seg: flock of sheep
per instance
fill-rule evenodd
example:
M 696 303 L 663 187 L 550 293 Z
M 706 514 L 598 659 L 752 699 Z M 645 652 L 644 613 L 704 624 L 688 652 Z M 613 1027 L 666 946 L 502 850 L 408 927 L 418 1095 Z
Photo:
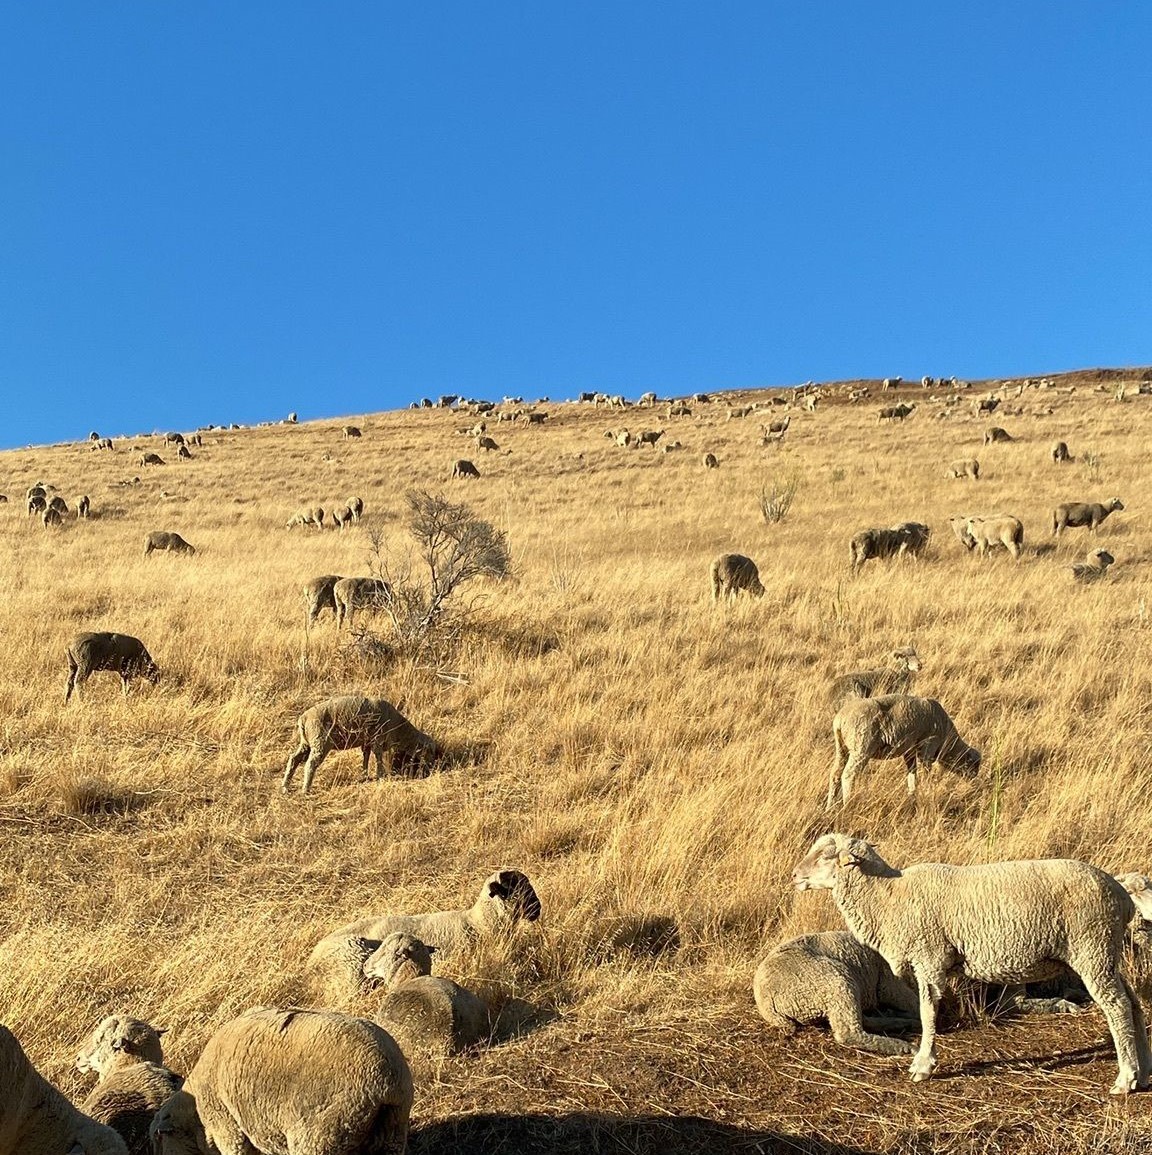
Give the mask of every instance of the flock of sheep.
M 336 1004 L 377 996 L 377 1010 L 369 1020 L 336 1009 L 256 1008 L 223 1025 L 211 1038 L 185 1080 L 164 1066 L 159 1030 L 127 1015 L 114 1015 L 99 1023 L 76 1061 L 99 1080 L 79 1111 L 37 1073 L 10 1032 L 0 1025 L 1 1155 L 252 1155 L 348 1155 L 405 1151 L 414 1084 L 405 1051 L 459 1051 L 496 1037 L 501 1025 L 482 999 L 431 968 L 486 935 L 506 934 L 541 917 L 541 902 L 527 875 L 504 868 L 487 879 L 470 908 L 428 914 L 371 916 L 329 932 L 314 946 L 306 968 L 323 1000 Z M 1029 998 L 1023 984 L 1073 976 L 1105 1015 L 1118 1056 L 1115 1094 L 1147 1088 L 1152 1080 L 1152 1051 L 1134 976 L 1152 972 L 1140 949 L 1152 930 L 1152 882 L 1141 875 L 1114 876 L 1073 860 L 1023 861 L 961 867 L 933 863 L 896 869 L 864 840 L 832 832 L 819 838 L 792 874 L 797 890 L 829 889 L 848 930 L 799 937 L 777 945 L 755 970 L 754 999 L 766 1022 L 789 1033 L 803 1024 L 826 1020 L 839 1043 L 886 1055 L 912 1054 L 911 1077 L 926 1080 L 936 1065 L 936 1016 L 941 999 L 957 977 L 1005 987 L 1017 1006 L 1055 1011 L 1079 1010 L 1068 998 Z M 887 666 L 841 674 L 829 686 L 835 752 L 826 806 L 844 805 L 871 759 L 903 759 L 911 795 L 919 767 L 938 763 L 960 774 L 977 775 L 982 755 L 962 739 L 941 703 L 908 693 L 921 663 L 914 647 L 894 650 Z M 301 713 L 281 786 L 287 792 L 301 766 L 303 792 L 332 751 L 360 749 L 364 771 L 412 773 L 443 754 L 442 746 L 382 699 L 342 694 Z M 117 672 L 125 694 L 136 676 L 156 684 L 161 672 L 141 640 L 122 633 L 80 633 L 68 647 L 66 702 L 95 671 Z M 386 606 L 392 591 L 380 578 L 323 575 L 304 586 L 307 625 L 331 608 L 338 627 L 350 624 L 356 608 Z M 931 538 L 929 525 L 905 522 L 853 534 L 848 551 L 854 571 L 873 558 L 919 557 Z M 951 518 L 957 540 L 969 551 L 1003 548 L 1018 560 L 1025 539 L 1019 519 L 999 514 Z M 728 553 L 715 558 L 710 567 L 711 598 L 765 594 L 758 568 L 749 557 Z M 1124 505 L 1117 497 L 1106 503 L 1068 503 L 1053 510 L 1051 532 L 1098 525 Z M 149 533 L 144 551 L 196 552 L 178 533 Z M 1115 560 L 1099 548 L 1073 569 L 1077 580 L 1094 580 Z M 361 519 L 364 502 L 354 497 L 330 515 L 338 529 Z M 319 505 L 300 510 L 287 524 L 323 527 L 326 511 Z M 55 499 L 42 483 L 29 492 L 29 512 L 49 512 Z M 979 480 L 979 461 L 969 458 L 949 466 L 950 477 Z M 657 444 L 663 431 L 635 436 L 609 431 L 619 445 Z M 882 408 L 879 420 L 904 420 L 916 406 Z M 457 460 L 453 476 L 480 476 L 470 461 Z M 897 1036 L 920 1025 L 919 1048 Z M 1053 461 L 1070 460 L 1063 442 L 1053 447 Z M 788 418 L 764 433 L 783 437 Z M 360 438 L 360 428 L 346 425 L 343 437 Z M 94 434 L 92 448 L 113 448 Z

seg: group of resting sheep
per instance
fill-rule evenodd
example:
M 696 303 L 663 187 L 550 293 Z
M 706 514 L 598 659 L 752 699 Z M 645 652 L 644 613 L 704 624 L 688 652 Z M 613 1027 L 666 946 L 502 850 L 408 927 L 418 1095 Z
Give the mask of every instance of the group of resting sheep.
M 126 1014 L 111 1015 L 99 1023 L 76 1057 L 79 1070 L 94 1073 L 98 1082 L 78 1109 L 34 1069 L 14 1035 L 0 1025 L 0 1155 L 404 1155 L 413 1099 L 413 1075 L 407 1056 L 460 1052 L 499 1037 L 501 1025 L 483 1000 L 451 980 L 431 974 L 433 957 L 447 958 L 483 938 L 514 933 L 519 924 L 538 921 L 542 905 L 527 875 L 502 869 L 486 879 L 475 902 L 467 909 L 423 914 L 373 916 L 340 928 L 319 940 L 307 964 L 311 979 L 323 999 L 342 1002 L 364 995 L 378 1000 L 370 1019 L 336 1010 L 289 1007 L 257 1007 L 224 1024 L 213 1034 L 185 1079 L 165 1067 L 159 1029 Z

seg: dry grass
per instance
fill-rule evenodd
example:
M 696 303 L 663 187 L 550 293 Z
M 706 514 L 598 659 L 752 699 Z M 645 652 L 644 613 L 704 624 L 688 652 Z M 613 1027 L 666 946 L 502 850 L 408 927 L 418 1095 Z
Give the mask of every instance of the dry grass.
M 822 808 L 831 753 L 825 679 L 913 641 L 925 664 L 917 687 L 942 700 L 986 764 L 975 783 L 930 771 L 912 805 L 894 764 L 876 764 L 835 826 L 871 836 L 893 862 L 1075 855 L 1114 871 L 1152 868 L 1148 837 L 1149 589 L 1152 399 L 1092 392 L 1084 377 L 1077 394 L 1027 393 L 1019 404 L 1053 415 L 995 416 L 1018 440 L 982 448 L 983 419 L 934 420 L 925 399 L 905 425 L 877 428 L 874 404 L 795 413 L 786 441 L 762 449 L 755 417 L 726 423 L 720 403 L 683 420 L 630 411 L 629 428 L 665 426 L 685 451 L 622 450 L 601 436 L 621 416 L 563 405 L 545 428 L 504 427 L 478 482 L 446 481 L 469 419 L 443 411 L 363 417 L 360 441 L 341 440 L 342 421 L 208 434 L 192 462 L 142 470 L 135 460 L 158 439 L 122 441 L 114 455 L 68 446 L 0 453 L 2 546 L 0 696 L 0 1008 L 40 1068 L 75 1096 L 82 1088 L 70 1060 L 95 1020 L 120 1007 L 167 1027 L 171 1063 L 186 1070 L 215 1026 L 252 1004 L 310 999 L 302 964 L 315 939 L 362 914 L 464 905 L 494 867 L 521 867 L 538 883 L 546 919 L 524 948 L 486 950 L 451 973 L 500 1001 L 525 1000 L 554 1020 L 482 1055 L 420 1069 L 413 1150 L 1032 1152 L 1147 1149 L 1152 1095 L 1106 1103 L 1114 1066 L 1101 1017 L 968 1028 L 941 1039 L 941 1079 L 912 1087 L 898 1062 L 844 1052 L 815 1031 L 780 1040 L 756 1016 L 748 985 L 757 958 L 776 937 L 837 924 L 827 896 L 790 894 L 788 872 L 830 821 Z M 366 574 L 376 531 L 390 561 L 404 563 L 403 494 L 410 485 L 463 497 L 509 536 L 516 578 L 488 586 L 449 670 L 411 668 L 349 644 L 328 619 L 305 635 L 299 586 L 317 573 Z M 390 698 L 456 754 L 431 778 L 362 785 L 355 753 L 328 758 L 308 799 L 277 791 L 297 713 L 323 696 L 358 690 Z M 81 629 L 116 629 L 142 637 L 165 672 L 159 688 L 137 683 L 126 703 L 113 676 L 96 675 L 64 710 L 65 645 Z M 1118 495 L 1127 505 L 1099 533 L 1118 563 L 1101 584 L 1075 588 L 1065 567 L 1090 547 L 1082 530 L 1041 551 L 1053 503 Z M 850 578 L 846 542 L 854 530 L 908 519 L 931 523 L 936 536 L 923 562 L 872 563 Z M 947 533 L 950 513 L 1011 511 L 1026 524 L 1025 559 L 967 557 Z M 18 496 L 38 478 L 93 498 L 93 519 L 50 531 L 23 515 Z M 725 550 L 756 559 L 768 595 L 713 609 L 708 600 L 708 563 Z M 365 523 L 345 533 L 283 528 L 296 507 L 357 494 L 366 500 Z M 767 477 L 797 478 L 796 497 L 785 521 L 765 525 L 758 503 Z M 146 531 L 177 530 L 197 547 L 197 557 L 140 556 Z M 944 480 L 947 461 L 977 455 L 979 483 Z M 1065 438 L 1078 461 L 1055 467 L 1048 448 Z M 699 466 L 705 450 L 722 457 L 720 471 Z

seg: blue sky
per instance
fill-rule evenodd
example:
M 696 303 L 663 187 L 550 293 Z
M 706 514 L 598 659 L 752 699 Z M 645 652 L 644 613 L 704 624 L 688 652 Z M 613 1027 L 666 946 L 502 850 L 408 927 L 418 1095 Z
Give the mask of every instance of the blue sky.
M 0 9 L 0 446 L 227 421 L 365 413 L 443 392 L 572 396 L 580 389 L 665 393 L 899 373 L 977 377 L 1151 361 L 1148 160 L 1152 138 L 1147 53 L 1152 40 L 1152 5 L 1145 3 L 675 3 L 380 3 L 43 1 Z

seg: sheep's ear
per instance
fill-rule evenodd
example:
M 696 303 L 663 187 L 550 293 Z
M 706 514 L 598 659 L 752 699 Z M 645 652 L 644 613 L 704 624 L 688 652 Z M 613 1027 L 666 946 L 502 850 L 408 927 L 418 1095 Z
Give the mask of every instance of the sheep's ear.
M 488 883 L 488 896 L 494 898 L 507 896 L 507 890 L 499 881 L 493 880 Z
M 429 945 L 427 948 L 429 955 L 434 954 L 440 949 L 435 945 Z
M 127 1040 L 121 1037 L 113 1039 L 111 1046 L 114 1051 L 121 1051 L 127 1049 Z
M 837 857 L 838 866 L 845 867 L 859 864 L 859 858 L 850 852 L 845 850 L 841 850 Z
M 158 1035 L 162 1035 L 168 1032 L 168 1028 L 156 1028 L 154 1032 Z

